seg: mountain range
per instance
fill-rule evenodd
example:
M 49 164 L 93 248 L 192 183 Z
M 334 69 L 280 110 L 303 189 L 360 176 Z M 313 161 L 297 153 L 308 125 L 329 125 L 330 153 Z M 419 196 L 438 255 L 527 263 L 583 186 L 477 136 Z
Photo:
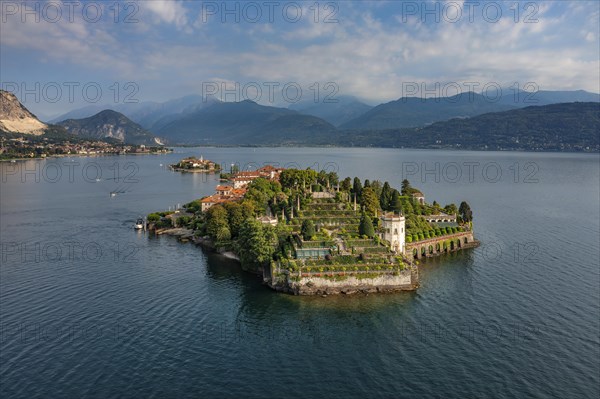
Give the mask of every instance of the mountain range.
M 291 105 L 288 108 L 304 114 L 311 115 L 321 118 L 335 126 L 338 127 L 345 123 L 357 118 L 371 110 L 373 107 L 363 102 L 352 96 L 340 96 L 332 99 L 324 98 L 321 101 L 309 100 L 299 102 Z
M 0 104 L 0 130 L 29 132 L 39 134 L 50 126 L 56 131 L 61 130 L 82 137 L 100 139 L 115 139 L 124 143 L 152 145 L 166 143 L 170 145 L 324 145 L 436 148 L 507 149 L 598 151 L 597 137 L 592 134 L 600 130 L 598 114 L 600 106 L 599 95 L 582 91 L 570 92 L 537 92 L 535 98 L 541 104 L 559 100 L 592 99 L 594 102 L 572 102 L 524 107 L 531 98 L 528 93 L 519 93 L 519 101 L 493 101 L 475 93 L 464 93 L 460 96 L 437 99 L 404 98 L 372 107 L 352 97 L 344 97 L 340 102 L 327 104 L 298 103 L 288 109 L 262 105 L 249 100 L 238 102 L 222 102 L 215 99 L 191 96 L 162 103 L 140 103 L 135 106 L 129 105 L 124 110 L 145 123 L 148 129 L 119 112 L 107 108 L 87 117 L 62 120 L 56 125 L 44 125 L 9 93 L 3 91 Z M 96 108 L 73 110 L 70 115 L 84 115 Z
M 324 120 L 314 116 L 301 114 L 295 111 L 283 108 L 264 106 L 249 100 L 239 102 L 217 102 L 194 112 L 188 113 L 158 128 L 154 131 L 172 143 L 191 144 L 218 144 L 222 145 L 249 144 L 257 144 L 267 145 L 275 143 L 284 144 L 295 144 L 299 138 L 306 139 L 319 135 L 334 132 L 336 128 Z
M 426 98 L 406 97 L 376 106 L 364 114 L 341 125 L 341 129 L 386 129 L 424 126 L 436 122 L 458 117 L 463 118 L 470 117 L 490 112 L 497 112 L 517 108 L 513 106 L 489 101 L 488 97 L 472 92 L 466 92 L 451 97 L 435 98 Z
M 472 92 L 468 92 L 448 97 L 423 99 L 414 97 L 404 97 L 373 107 L 352 96 L 341 96 L 330 99 L 322 99 L 318 102 L 307 100 L 290 105 L 287 109 L 301 115 L 313 116 L 320 119 L 291 118 L 300 124 L 296 127 L 287 127 L 288 134 L 303 126 L 314 126 L 314 132 L 330 131 L 324 121 L 342 130 L 359 129 L 395 129 L 407 127 L 422 127 L 436 122 L 457 118 L 467 118 L 491 112 L 498 112 L 530 106 L 572 102 L 600 102 L 600 95 L 581 90 L 575 91 L 538 91 L 534 93 L 504 89 L 503 95 L 496 99 L 490 95 L 486 96 Z M 261 124 L 258 120 L 267 118 L 262 122 L 272 121 L 278 116 L 285 115 L 283 108 L 266 106 L 249 107 L 230 105 L 235 103 L 223 103 L 215 98 L 191 95 L 161 103 L 147 102 L 120 104 L 112 107 L 95 105 L 77 109 L 54 119 L 50 122 L 58 122 L 68 119 L 78 119 L 92 116 L 105 109 L 112 109 L 121 113 L 151 132 L 161 136 L 170 137 L 172 143 L 204 143 L 214 135 L 227 134 L 238 137 L 242 130 L 247 129 L 249 135 L 256 133 Z M 224 116 L 223 112 L 230 112 L 223 121 L 210 121 L 212 113 Z M 227 138 L 219 137 L 219 142 L 235 142 L 236 137 Z M 207 122 L 206 127 L 196 125 L 196 131 L 192 126 L 195 120 L 199 123 Z M 271 136 L 268 125 L 260 131 Z M 183 127 L 183 132 L 173 132 L 178 127 Z M 213 133 L 205 131 L 210 128 L 216 129 Z M 272 113 L 271 117 L 265 118 L 265 113 Z M 211 108 L 215 105 L 222 105 L 222 107 Z M 204 112 L 208 107 L 212 110 Z M 306 133 L 313 134 L 312 130 Z
M 63 141 L 83 139 L 92 139 L 111 142 L 137 145 L 142 144 L 155 146 L 163 143 L 151 133 L 122 114 L 112 110 L 104 110 L 92 116 L 81 119 L 69 119 L 56 124 L 46 124 L 42 122 L 23 105 L 19 101 L 15 95 L 0 89 L 0 133 L 13 133 L 49 137 L 56 141 Z
M 107 104 L 101 105 L 91 105 L 81 108 L 76 109 L 51 119 L 49 123 L 57 123 L 69 119 L 81 119 L 89 117 L 107 109 L 111 109 L 123 114 L 146 129 L 152 128 L 157 122 L 163 118 L 175 118 L 197 110 L 220 101 L 211 97 L 205 97 L 198 95 L 189 95 L 183 97 L 167 101 L 162 103 L 156 102 L 148 102 L 126 103 L 111 105 Z
M 65 128 L 67 132 L 76 136 L 103 140 L 108 138 L 115 139 L 120 142 L 137 145 L 162 145 L 162 141 L 138 124 L 132 121 L 121 113 L 111 110 L 104 110 L 94 115 L 86 118 L 78 119 L 70 119 L 57 123 L 57 125 Z
M 424 148 L 446 148 L 476 150 L 550 151 L 571 151 L 600 152 L 600 104 L 596 102 L 574 102 L 527 107 L 494 113 L 488 113 L 471 118 L 456 118 L 420 128 L 411 128 L 380 130 L 351 130 L 341 131 L 325 140 L 310 143 L 313 145 L 395 147 Z

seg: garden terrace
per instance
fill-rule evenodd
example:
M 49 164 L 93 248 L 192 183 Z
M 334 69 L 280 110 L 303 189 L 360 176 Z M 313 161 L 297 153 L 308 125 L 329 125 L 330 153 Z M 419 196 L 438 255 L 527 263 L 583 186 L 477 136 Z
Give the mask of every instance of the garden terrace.
M 297 221 L 296 223 L 301 225 L 304 220 L 311 220 L 316 225 L 318 224 L 332 226 L 338 226 L 348 224 L 359 224 L 361 218 L 357 217 L 337 217 L 333 216 L 331 217 L 297 217 L 293 219 Z
M 459 227 L 459 224 L 456 222 L 430 222 L 431 224 L 437 228 L 442 228 L 451 227 L 451 228 L 455 227 Z
M 467 231 L 469 231 L 462 226 L 448 227 L 450 226 L 444 228 L 444 227 L 423 231 L 417 233 L 407 229 L 406 241 L 407 243 L 416 242 L 447 236 Z
M 358 234 L 359 228 L 359 223 L 350 223 L 344 225 L 343 228 L 347 233 L 354 233 Z
M 299 247 L 302 248 L 330 248 L 335 245 L 334 241 L 332 240 L 323 240 L 307 241 L 301 240 L 300 243 Z
M 346 240 L 345 241 L 347 246 L 362 247 L 372 247 L 379 246 L 378 242 L 377 244 L 373 239 L 348 239 Z
M 388 253 L 390 252 L 389 248 L 388 248 L 384 246 L 378 246 L 376 247 L 351 247 L 351 249 L 354 253 L 373 254 L 379 254 Z
M 332 276 L 339 275 L 343 276 L 347 275 L 364 274 L 369 273 L 374 277 L 383 274 L 392 274 L 404 270 L 405 266 L 397 264 L 397 265 L 382 264 L 380 265 L 357 265 L 350 267 L 339 266 L 333 267 L 334 266 L 315 268 L 303 268 L 299 271 L 302 277 L 319 276 Z M 364 278 L 370 278 L 369 276 Z
M 309 259 L 298 261 L 291 260 L 278 263 L 279 271 L 316 275 L 326 272 L 329 273 L 346 273 L 350 274 L 354 272 L 361 272 L 380 273 L 397 271 L 402 270 L 408 266 L 403 261 L 395 261 L 394 263 L 384 262 L 372 262 L 366 263 L 357 259 L 357 257 L 344 256 L 340 256 L 329 260 L 323 259 Z
M 325 217 L 329 216 L 334 217 L 359 217 L 358 213 L 353 210 L 348 210 L 332 209 L 330 210 L 305 210 L 300 212 L 301 217 Z
M 331 254 L 331 250 L 328 246 L 327 248 L 297 248 L 294 250 L 296 259 L 320 258 L 322 258 Z
M 316 211 L 317 210 L 325 211 L 338 210 L 344 210 L 349 208 L 347 204 L 339 202 L 326 202 L 328 203 L 320 202 L 314 202 L 317 200 L 313 200 L 313 202 L 308 203 L 304 206 L 306 207 Z

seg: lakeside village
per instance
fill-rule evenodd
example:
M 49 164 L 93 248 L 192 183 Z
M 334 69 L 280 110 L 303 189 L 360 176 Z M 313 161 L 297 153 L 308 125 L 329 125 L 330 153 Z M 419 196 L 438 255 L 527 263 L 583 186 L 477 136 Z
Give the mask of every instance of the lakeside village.
M 82 155 L 86 156 L 105 155 L 148 154 L 155 154 L 173 152 L 170 149 L 158 146 L 152 147 L 141 145 L 131 145 L 120 143 L 112 143 L 105 141 L 80 139 L 76 141 L 62 140 L 55 140 L 51 138 L 35 136 L 30 137 L 16 136 L 14 137 L 0 137 L 0 160 L 8 160 L 67 156 Z
M 427 203 L 423 194 L 405 179 L 400 190 L 391 187 L 388 182 L 373 181 L 347 178 L 340 180 L 335 172 L 278 168 L 268 165 L 253 171 L 234 171 L 226 176 L 228 183 L 217 185 L 215 194 L 190 202 L 178 211 L 158 212 L 147 215 L 147 228 L 153 233 L 178 235 L 180 240 L 193 242 L 239 260 L 243 270 L 261 275 L 263 282 L 275 290 L 300 295 L 344 294 L 414 290 L 419 286 L 418 265 L 420 259 L 478 246 L 473 234 L 472 211 L 466 202 L 441 206 L 437 202 Z M 207 165 L 215 162 L 201 160 Z

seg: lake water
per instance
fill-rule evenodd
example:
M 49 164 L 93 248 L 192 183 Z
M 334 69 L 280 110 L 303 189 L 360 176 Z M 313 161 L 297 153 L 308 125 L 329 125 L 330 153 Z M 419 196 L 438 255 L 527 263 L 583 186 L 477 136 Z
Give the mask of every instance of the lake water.
M 403 398 L 594 398 L 600 395 L 599 303 L 600 179 L 598 155 L 467 152 L 376 149 L 178 148 L 174 154 L 43 160 L 1 164 L 3 178 L 0 186 L 2 259 L 0 274 L 0 397 L 9 398 L 155 397 L 160 398 L 294 397 Z M 425 193 L 427 200 L 443 204 L 467 200 L 474 212 L 474 229 L 482 247 L 427 261 L 420 266 L 421 286 L 417 292 L 362 296 L 296 297 L 272 292 L 256 276 L 243 273 L 236 263 L 168 237 L 149 237 L 132 229 L 136 217 L 157 210 L 165 210 L 214 192 L 216 176 L 172 173 L 163 166 L 190 155 L 201 156 L 223 164 L 260 165 L 266 163 L 337 170 L 339 175 L 385 180 L 397 188 L 405 176 Z

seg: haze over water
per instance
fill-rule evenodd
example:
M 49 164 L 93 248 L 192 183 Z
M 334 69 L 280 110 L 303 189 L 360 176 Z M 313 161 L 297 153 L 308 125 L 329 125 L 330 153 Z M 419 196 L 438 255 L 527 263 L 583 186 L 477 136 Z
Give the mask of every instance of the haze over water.
M 0 211 L 2 254 L 0 273 L 0 396 L 14 398 L 38 396 L 57 398 L 94 397 L 317 397 L 496 398 L 529 397 L 589 398 L 600 396 L 599 304 L 600 176 L 598 155 L 466 152 L 385 149 L 287 148 L 180 148 L 168 155 L 53 159 L 1 164 Z M 478 248 L 424 262 L 420 268 L 421 286 L 417 292 L 363 296 L 296 297 L 272 292 L 255 276 L 242 272 L 236 263 L 169 237 L 152 237 L 132 230 L 136 217 L 212 194 L 219 176 L 171 173 L 165 166 L 190 155 L 202 156 L 228 167 L 231 163 L 326 168 L 347 176 L 381 180 L 399 188 L 404 176 L 424 192 L 428 202 L 446 203 L 468 201 L 473 210 L 475 235 L 483 244 Z M 130 181 L 114 181 L 116 170 Z M 32 171 L 23 183 L 20 170 Z M 125 191 L 111 198 L 110 191 Z

